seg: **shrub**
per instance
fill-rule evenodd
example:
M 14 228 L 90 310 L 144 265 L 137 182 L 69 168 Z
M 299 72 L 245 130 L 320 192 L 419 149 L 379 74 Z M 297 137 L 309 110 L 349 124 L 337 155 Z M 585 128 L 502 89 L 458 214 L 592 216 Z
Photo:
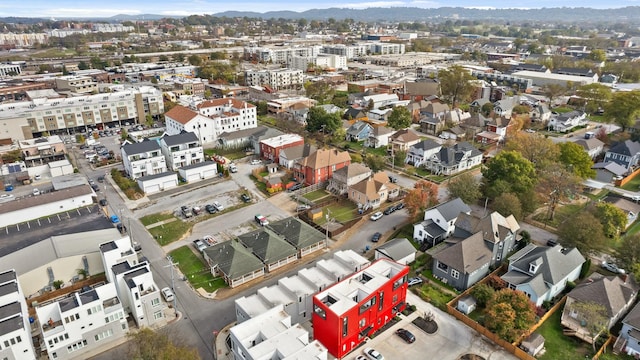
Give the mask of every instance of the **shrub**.
M 565 291 L 570 291 L 576 287 L 576 283 L 571 281 L 568 281 L 566 284 Z
M 584 279 L 589 273 L 589 272 L 591 265 L 591 260 L 592 259 L 588 258 L 583 265 L 579 276 L 580 279 Z
M 62 286 L 64 282 L 60 280 L 57 280 L 53 282 L 53 285 L 55 289 L 60 289 Z
M 540 318 L 541 317 L 547 312 L 547 311 L 548 310 L 541 306 L 537 306 L 539 307 L 536 307 L 536 316 Z
M 500 290 L 505 288 L 507 285 L 505 281 L 495 274 L 490 276 L 487 280 L 487 284 L 496 290 Z
M 482 283 L 475 286 L 471 293 L 471 295 L 475 298 L 478 305 L 484 307 L 490 299 L 494 296 L 495 292 L 494 288 L 487 284 Z

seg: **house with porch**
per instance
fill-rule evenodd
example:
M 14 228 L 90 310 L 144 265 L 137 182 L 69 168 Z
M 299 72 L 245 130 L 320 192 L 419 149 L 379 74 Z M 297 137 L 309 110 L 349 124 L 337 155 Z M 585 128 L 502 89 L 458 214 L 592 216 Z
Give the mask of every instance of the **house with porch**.
M 425 211 L 424 219 L 421 223 L 414 224 L 413 239 L 428 248 L 433 247 L 452 235 L 455 229 L 455 223 L 460 213 L 471 214 L 471 208 L 458 197 L 447 202 L 435 206 Z
M 410 147 L 418 143 L 421 139 L 413 130 L 409 129 L 401 129 L 394 133 L 389 139 L 389 145 L 387 146 L 390 152 L 404 151 L 408 151 Z
M 204 162 L 204 154 L 202 146 L 199 143 L 197 136 L 192 132 L 184 132 L 176 135 L 169 135 L 163 136 L 160 140 L 160 147 L 166 161 L 168 169 L 172 171 L 176 171 L 180 168 L 194 164 Z
M 281 267 L 291 263 L 298 259 L 297 253 L 297 249 L 268 228 L 263 229 L 250 232 L 238 236 L 238 241 L 243 245 L 265 264 L 265 268 L 267 272 L 271 272 Z
M 441 146 L 437 151 L 427 158 L 421 164 L 424 168 L 430 170 L 433 174 L 442 175 L 452 175 L 474 167 L 480 165 L 482 161 L 482 152 L 467 142 L 461 142 L 448 147 Z
M 416 167 L 419 167 L 426 161 L 435 154 L 441 150 L 442 145 L 430 139 L 426 139 L 419 142 L 411 146 L 408 151 L 405 159 L 405 163 L 412 165 Z
M 638 291 L 638 286 L 632 275 L 612 276 L 605 276 L 596 272 L 587 279 L 575 287 L 567 296 L 561 318 L 562 326 L 573 331 L 572 335 L 592 344 L 603 332 L 611 329 L 632 307 L 637 297 Z M 600 319 L 592 319 L 592 313 L 584 313 L 580 311 L 580 304 L 588 305 L 592 304 L 601 306 L 603 311 L 600 315 L 607 319 L 605 324 L 601 324 L 603 329 L 595 336 L 588 327 L 589 321 L 596 321 Z
M 297 218 L 289 217 L 284 219 L 272 222 L 267 225 L 267 228 L 271 230 L 284 240 L 293 246 L 297 251 L 298 258 L 301 258 L 316 251 L 326 248 L 326 235 Z
M 549 129 L 560 132 L 566 132 L 576 127 L 584 125 L 587 123 L 586 114 L 585 112 L 576 110 L 565 113 L 559 114 L 553 113 L 549 120 L 547 125 Z
M 631 171 L 633 167 L 637 166 L 640 158 L 640 143 L 632 140 L 626 140 L 614 144 L 605 154 L 603 162 L 605 163 L 610 162 L 614 162 L 626 169 L 627 173 Z
M 121 153 L 123 161 L 123 166 L 128 176 L 134 180 L 141 177 L 163 173 L 167 171 L 166 159 L 162 153 L 160 145 L 156 141 L 146 140 L 138 143 L 127 143 L 121 147 Z
M 329 185 L 327 186 L 327 190 L 335 194 L 341 195 L 346 193 L 350 187 L 368 178 L 372 175 L 371 169 L 362 163 L 352 163 L 347 166 L 340 169 L 333 173 L 332 177 L 329 181 Z
M 384 126 L 376 126 L 369 132 L 369 136 L 365 141 L 364 146 L 373 148 L 384 147 L 388 147 L 390 137 L 395 133 L 394 129 Z
M 204 258 L 211 272 L 214 277 L 221 276 L 231 288 L 237 287 L 250 281 L 264 276 L 265 272 L 265 267 L 263 262 L 255 256 L 237 240 L 231 240 L 218 243 L 205 249 L 203 253 Z
M 316 147 L 310 144 L 304 144 L 300 145 L 286 148 L 280 150 L 279 155 L 278 164 L 286 169 L 290 169 L 294 166 L 295 162 L 304 158 L 317 151 Z
M 509 258 L 508 272 L 500 277 L 507 283 L 509 288 L 524 292 L 536 306 L 541 306 L 543 302 L 550 301 L 564 290 L 568 282 L 574 282 L 578 277 L 585 259 L 576 248 L 563 248 L 560 244 L 552 247 L 529 244 Z
M 613 348 L 614 353 L 620 351 L 629 355 L 636 357 L 640 356 L 640 303 L 635 305 L 631 311 L 626 315 L 622 322 L 622 326 L 617 340 Z
M 399 195 L 399 188 L 397 185 L 390 182 L 389 177 L 383 170 L 358 183 L 348 188 L 348 199 L 357 204 L 359 208 L 365 211 L 372 208 L 374 209 L 378 208 L 389 199 L 393 199 Z
M 362 121 L 358 121 L 353 124 L 347 129 L 345 138 L 348 141 L 356 142 L 363 141 L 369 137 L 369 135 L 373 128 L 371 125 L 366 122 Z
M 299 160 L 295 163 L 293 168 L 294 174 L 298 181 L 308 185 L 317 184 L 328 180 L 332 177 L 334 172 L 344 167 L 348 166 L 351 162 L 351 157 L 347 151 L 339 151 L 335 149 L 320 149 L 304 158 Z

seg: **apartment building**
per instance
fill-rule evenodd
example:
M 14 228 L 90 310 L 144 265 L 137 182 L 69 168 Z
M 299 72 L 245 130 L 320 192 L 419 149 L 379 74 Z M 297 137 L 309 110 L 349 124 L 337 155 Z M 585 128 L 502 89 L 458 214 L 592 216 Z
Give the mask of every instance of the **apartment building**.
M 268 86 L 273 89 L 287 88 L 294 86 L 300 86 L 304 83 L 303 70 L 297 69 L 288 69 L 269 70 L 256 70 L 258 71 L 251 70 L 245 71 L 245 84 L 249 86 Z
M 0 64 L 0 77 L 6 77 L 10 75 L 20 75 L 22 72 L 21 66 L 17 64 Z
M 125 122 L 143 123 L 147 114 L 154 116 L 164 113 L 164 106 L 161 92 L 153 87 L 143 86 L 136 88 L 127 89 L 121 88 L 115 88 L 113 92 L 93 95 L 86 95 L 67 98 L 41 99 L 0 104 L 0 132 L 4 138 L 19 140 L 42 136 L 45 131 L 51 134 L 64 134 L 87 131 L 88 128 L 103 128 L 104 126 L 121 125 Z
M 216 143 L 223 133 L 228 133 L 257 127 L 257 110 L 255 106 L 246 102 L 230 98 L 224 98 L 195 103 L 191 104 L 187 107 L 179 105 L 173 108 L 165 114 L 167 134 L 172 135 L 177 135 L 184 131 L 195 133 L 202 145 L 207 144 Z
M 180 168 L 187 166 L 204 162 L 204 153 L 197 137 L 193 132 L 184 132 L 176 135 L 168 135 L 160 139 L 160 144 L 161 150 L 165 158 L 168 169 L 172 171 L 176 171 Z
M 0 273 L 0 359 L 36 359 L 32 339 L 28 310 L 24 295 L 18 282 L 15 270 L 10 270 Z
M 68 91 L 74 93 L 92 93 L 98 91 L 98 87 L 96 82 L 94 82 L 92 78 L 87 76 L 67 75 L 68 76 L 55 77 L 55 85 L 58 91 Z
M 125 171 L 131 179 L 136 179 L 145 176 L 159 174 L 167 171 L 167 166 L 165 157 L 159 144 L 153 140 L 146 140 L 139 143 L 131 143 L 121 146 L 121 153 Z
M 367 55 L 370 50 L 370 45 L 362 43 L 360 44 L 348 45 L 340 44 L 326 45 L 321 48 L 321 53 L 328 54 L 338 55 L 346 57 L 347 60 L 350 60 Z
M 380 259 L 369 266 L 359 271 L 328 288 L 316 294 L 313 298 L 313 313 L 312 320 L 314 332 L 314 338 L 326 347 L 331 355 L 341 358 L 355 349 L 369 336 L 389 322 L 397 313 L 402 311 L 406 305 L 407 280 L 409 267 L 387 259 Z
M 322 69 L 347 70 L 347 58 L 346 56 L 330 54 L 319 54 L 316 56 L 292 56 L 288 61 L 287 66 L 292 69 L 297 69 L 306 72 L 311 64 L 316 68 Z
M 31 47 L 37 44 L 47 43 L 48 38 L 47 34 L 43 33 L 10 33 L 0 33 L 0 46 L 12 47 L 21 48 L 27 47 Z
M 301 56 L 305 57 L 310 56 L 315 56 L 320 53 L 321 46 L 314 46 L 304 47 L 297 46 L 293 47 L 245 47 L 243 50 L 245 60 L 252 61 L 277 63 L 283 65 L 287 64 L 288 59 L 294 56 Z

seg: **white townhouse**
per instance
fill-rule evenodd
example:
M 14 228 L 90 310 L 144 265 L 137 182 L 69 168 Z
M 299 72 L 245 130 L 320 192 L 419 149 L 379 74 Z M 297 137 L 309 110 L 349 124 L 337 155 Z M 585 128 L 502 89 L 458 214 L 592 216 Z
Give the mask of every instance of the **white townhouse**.
M 131 179 L 136 179 L 145 176 L 159 174 L 167 171 L 167 167 L 165 158 L 157 141 L 153 140 L 145 140 L 139 143 L 124 144 L 121 148 L 121 154 L 125 171 Z
M 27 359 L 31 360 L 36 358 L 32 341 L 31 329 L 29 321 L 29 316 L 28 309 L 23 292 L 18 282 L 15 270 L 8 270 L 0 273 L 0 359 Z
M 192 132 L 185 132 L 175 135 L 169 135 L 165 136 L 160 139 L 160 146 L 166 161 L 167 167 L 170 171 L 175 171 L 183 167 L 204 162 L 204 152 L 202 147 L 199 143 L 197 136 Z
M 167 134 L 172 135 L 177 135 L 184 131 L 195 133 L 201 145 L 216 143 L 221 134 L 226 133 L 253 128 L 257 128 L 257 108 L 253 105 L 246 102 L 235 99 L 227 98 L 210 100 L 197 104 L 193 104 L 188 107 L 177 105 L 165 114 Z

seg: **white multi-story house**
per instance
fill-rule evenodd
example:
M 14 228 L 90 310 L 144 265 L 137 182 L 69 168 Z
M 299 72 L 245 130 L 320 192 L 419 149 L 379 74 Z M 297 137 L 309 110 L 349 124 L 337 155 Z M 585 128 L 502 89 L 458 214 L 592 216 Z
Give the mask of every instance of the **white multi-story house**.
M 117 295 L 115 283 L 108 283 L 83 292 L 75 292 L 62 299 L 38 306 L 36 310 L 42 332 L 42 340 L 49 359 L 54 360 L 86 358 L 89 353 L 109 342 L 119 340 L 126 336 L 128 329 L 125 311 Z
M 128 144 L 121 146 L 121 154 L 125 171 L 131 179 L 136 179 L 140 177 L 162 173 L 167 171 L 167 167 L 165 159 L 162 153 L 160 145 L 156 141 L 150 140 L 146 140 L 142 142 Z
M 0 273 L 0 359 L 27 359 L 31 360 L 36 358 L 32 341 L 31 329 L 29 321 L 29 314 L 24 295 L 18 282 L 16 273 L 13 269 Z
M 576 110 L 567 113 L 557 114 L 553 113 L 547 126 L 555 131 L 566 132 L 575 127 L 583 125 L 587 123 L 586 114 L 582 111 Z
M 136 254 L 131 245 L 130 237 L 125 237 L 117 240 L 101 244 L 100 249 L 105 267 L 105 273 L 109 282 L 113 282 L 125 313 L 130 313 L 138 327 L 155 327 L 166 324 L 165 311 L 167 307 L 161 299 L 159 288 L 155 282 L 148 262 L 139 262 Z
M 249 86 L 268 86 L 274 89 L 286 88 L 294 86 L 302 86 L 304 79 L 303 74 L 303 70 L 297 69 L 278 69 L 274 70 L 256 70 L 258 71 L 251 70 L 245 71 L 245 84 Z
M 192 132 L 185 132 L 175 135 L 167 135 L 160 139 L 160 144 L 162 152 L 165 157 L 167 166 L 169 170 L 174 171 L 185 166 L 187 166 L 204 162 L 204 152 L 202 147 L 199 143 L 197 136 Z
M 165 114 L 167 134 L 172 135 L 177 135 L 184 131 L 195 133 L 201 144 L 211 144 L 217 141 L 221 134 L 233 132 L 257 127 L 257 110 L 256 106 L 236 99 L 226 98 L 222 99 L 210 100 L 197 104 L 192 104 L 189 108 L 178 105 L 173 108 Z
M 71 130 L 84 133 L 88 128 L 106 125 L 123 125 L 127 122 L 143 123 L 147 114 L 154 116 L 164 113 L 164 106 L 161 92 L 153 87 L 143 86 L 135 88 L 117 91 L 115 87 L 113 92 L 93 95 L 85 95 L 66 98 L 38 99 L 0 104 L 0 132 L 4 137 L 19 140 L 40 136 L 45 132 L 52 134 L 67 134 Z
M 430 248 L 438 244 L 448 237 L 452 235 L 455 229 L 455 223 L 459 215 L 462 213 L 469 215 L 471 211 L 470 207 L 463 202 L 459 197 L 426 210 L 423 221 L 414 225 L 413 239 L 418 242 L 425 244 Z

